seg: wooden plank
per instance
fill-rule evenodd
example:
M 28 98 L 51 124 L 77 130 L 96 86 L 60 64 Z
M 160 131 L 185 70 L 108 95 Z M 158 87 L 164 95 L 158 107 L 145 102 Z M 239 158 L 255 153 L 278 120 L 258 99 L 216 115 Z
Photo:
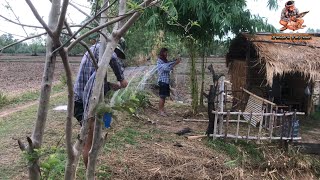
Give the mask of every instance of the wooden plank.
M 236 137 L 238 137 L 239 133 L 239 129 L 240 119 L 240 112 L 238 115 L 237 122 L 236 135 Z M 236 138 L 235 142 L 236 141 L 237 143 L 238 138 Z M 238 111 L 241 112 L 241 110 Z
M 229 124 L 230 114 L 230 110 L 228 110 L 227 114 L 228 112 L 227 116 L 225 128 L 225 133 L 224 131 L 225 135 L 225 140 L 224 138 L 225 142 L 227 137 Z
M 242 88 L 243 91 L 256 98 L 262 101 L 272 105 L 276 106 L 276 104 L 263 98 L 256 95 L 252 93 L 244 88 Z

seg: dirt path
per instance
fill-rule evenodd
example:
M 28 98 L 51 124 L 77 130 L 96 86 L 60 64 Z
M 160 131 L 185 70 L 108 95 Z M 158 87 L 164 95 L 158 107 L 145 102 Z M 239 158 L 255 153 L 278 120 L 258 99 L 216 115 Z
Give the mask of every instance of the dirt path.
M 16 106 L 8 109 L 6 109 L 2 111 L 0 111 L 0 118 L 2 118 L 11 114 L 12 114 L 16 112 L 18 112 L 27 108 L 36 104 L 38 104 L 38 100 L 34 101 L 32 101 L 25 104 Z M 61 95 L 65 92 L 61 92 L 51 95 L 51 98 L 53 98 Z

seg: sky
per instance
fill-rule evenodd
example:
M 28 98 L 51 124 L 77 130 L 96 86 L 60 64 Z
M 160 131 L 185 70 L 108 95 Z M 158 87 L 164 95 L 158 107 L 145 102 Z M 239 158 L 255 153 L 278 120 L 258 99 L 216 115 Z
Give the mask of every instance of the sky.
M 15 13 L 19 18 L 20 22 L 27 24 L 36 25 L 40 25 L 37 20 L 33 15 L 32 12 L 24 0 L 0 0 L 0 15 L 4 16 L 11 19 L 15 21 L 15 17 L 10 10 L 5 8 L 7 4 L 6 1 L 9 2 L 12 8 Z M 247 8 L 253 13 L 251 14 L 256 14 L 266 18 L 270 24 L 274 25 L 278 29 L 282 27 L 279 23 L 281 11 L 283 9 L 284 5 L 287 0 L 279 0 L 279 8 L 276 10 L 270 10 L 266 7 L 267 5 L 267 0 L 247 0 Z M 318 18 L 320 14 L 320 9 L 316 9 L 320 7 L 320 0 L 296 0 L 295 3 L 300 12 L 306 11 L 310 11 L 304 18 L 306 27 L 304 30 L 300 30 L 297 32 L 305 32 L 306 29 L 311 28 L 316 29 L 320 29 L 320 22 Z M 15 39 L 22 39 L 24 38 L 15 35 L 27 36 L 23 29 L 19 26 L 15 25 L 0 18 L 0 34 L 9 33 L 13 34 Z M 50 8 L 50 4 L 49 0 L 31 0 L 41 16 L 47 23 Z M 85 19 L 85 15 L 84 15 L 77 10 L 70 6 L 69 5 L 67 15 L 69 24 L 73 22 L 77 24 L 81 22 Z M 71 2 L 75 2 L 83 6 L 77 6 L 84 11 L 88 13 L 90 12 L 89 5 L 87 0 L 71 0 Z M 26 30 L 29 36 L 32 33 L 40 33 L 45 31 L 39 29 L 35 30 L 35 29 L 25 27 Z M 288 29 L 284 32 L 290 32 Z
M 8 1 L 14 12 L 19 18 L 20 22 L 24 24 L 41 26 L 37 19 L 34 16 L 32 12 L 27 4 L 24 0 L 0 0 L 0 15 L 4 16 L 12 20 L 17 21 L 14 15 L 10 9 L 5 8 Z M 9 33 L 13 34 L 15 39 L 22 39 L 24 38 L 16 35 L 27 36 L 21 26 L 15 25 L 7 21 L 0 17 L 0 34 Z M 48 15 L 50 10 L 51 4 L 48 0 L 30 0 L 33 4 L 38 11 L 38 12 L 45 22 L 48 22 Z M 77 10 L 71 6 L 68 6 L 68 11 L 67 16 L 69 24 L 76 23 L 74 24 L 79 24 L 87 17 L 81 13 Z M 89 3 L 85 0 L 70 0 L 70 2 L 79 4 L 78 7 L 84 11 L 89 14 L 90 10 Z M 29 28 L 25 27 L 26 31 L 29 35 L 32 33 L 38 34 L 46 31 L 39 29 Z

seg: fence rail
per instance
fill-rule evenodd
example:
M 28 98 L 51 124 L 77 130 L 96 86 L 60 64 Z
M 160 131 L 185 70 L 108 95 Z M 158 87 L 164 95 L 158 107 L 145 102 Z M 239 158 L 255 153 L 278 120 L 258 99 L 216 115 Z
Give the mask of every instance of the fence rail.
M 297 136 L 298 127 L 296 123 L 297 121 L 296 116 L 306 114 L 303 112 L 289 112 L 275 113 L 277 112 L 269 113 L 264 113 L 240 112 L 242 111 L 237 112 L 233 112 L 227 111 L 228 112 L 211 111 L 214 115 L 214 126 L 213 131 L 211 136 L 215 139 L 216 138 L 232 138 L 237 140 L 239 139 L 252 140 L 256 140 L 259 142 L 262 140 L 270 140 L 268 141 L 277 140 L 298 140 L 302 138 Z M 262 116 L 262 120 L 258 122 L 257 127 L 251 125 L 251 121 L 254 116 Z M 240 123 L 247 123 L 246 135 L 239 135 L 240 129 Z M 237 123 L 236 129 L 236 133 L 231 133 L 229 123 Z M 258 134 L 254 135 L 250 135 L 252 132 L 252 128 L 258 128 Z M 249 121 L 243 120 L 240 117 L 244 115 L 249 115 Z M 237 115 L 237 120 L 231 120 L 230 117 L 232 115 Z M 274 135 L 275 129 L 278 129 L 280 135 Z

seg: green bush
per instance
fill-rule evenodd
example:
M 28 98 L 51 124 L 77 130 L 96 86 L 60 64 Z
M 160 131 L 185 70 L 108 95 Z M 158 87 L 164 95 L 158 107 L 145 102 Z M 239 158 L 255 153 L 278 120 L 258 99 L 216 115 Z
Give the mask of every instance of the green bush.
M 9 103 L 9 99 L 8 99 L 7 95 L 6 95 L 2 92 L 0 92 L 0 108 L 1 108 Z

